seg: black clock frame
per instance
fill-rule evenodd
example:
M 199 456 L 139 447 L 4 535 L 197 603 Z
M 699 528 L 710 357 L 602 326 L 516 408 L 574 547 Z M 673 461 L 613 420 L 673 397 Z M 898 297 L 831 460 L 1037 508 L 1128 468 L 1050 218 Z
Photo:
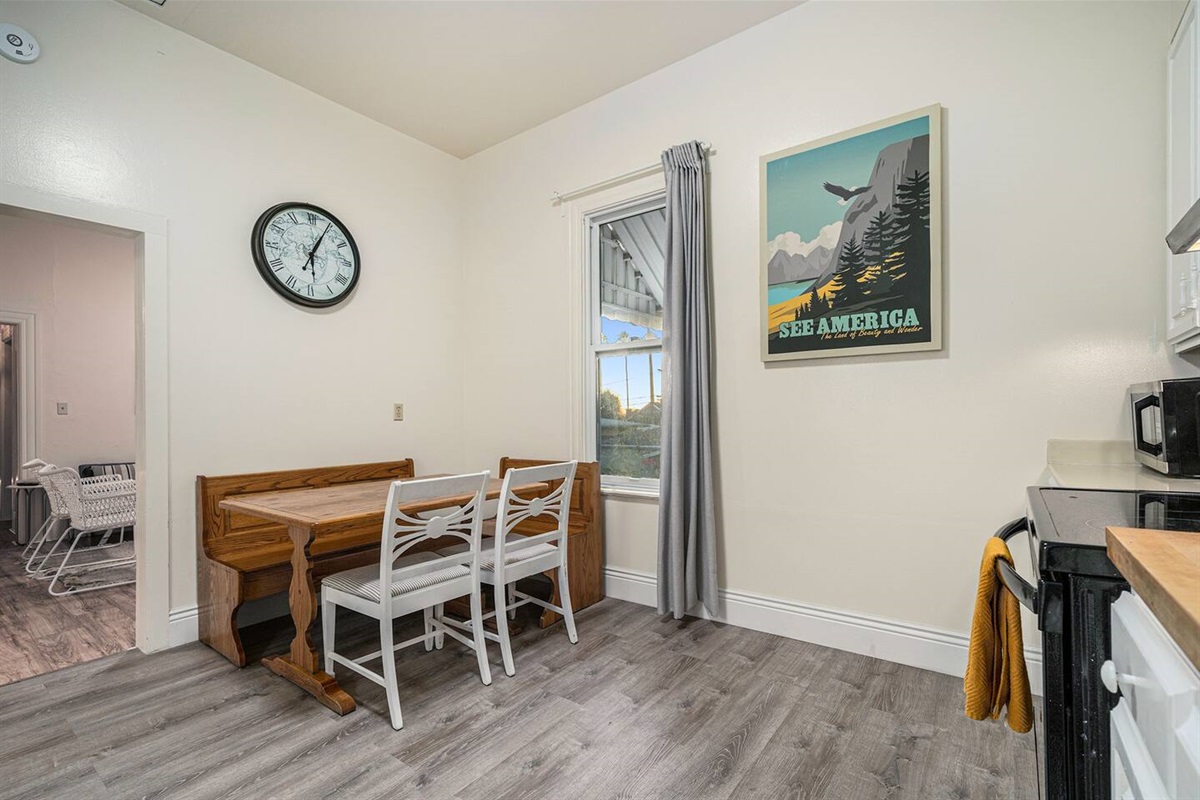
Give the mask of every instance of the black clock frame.
M 335 216 L 323 208 L 305 202 L 284 202 L 268 208 L 257 220 L 251 233 L 251 251 L 257 270 L 267 284 L 277 293 L 292 303 L 312 308 L 326 308 L 334 306 L 346 300 L 353 292 L 357 284 L 361 271 L 361 261 L 357 245 L 348 228 Z M 263 246 L 264 233 L 271 220 L 284 209 L 310 210 L 324 216 L 337 226 L 346 239 L 354 257 L 355 268 L 354 273 L 344 291 L 335 297 L 321 300 L 301 296 L 286 287 L 278 278 L 269 265 Z

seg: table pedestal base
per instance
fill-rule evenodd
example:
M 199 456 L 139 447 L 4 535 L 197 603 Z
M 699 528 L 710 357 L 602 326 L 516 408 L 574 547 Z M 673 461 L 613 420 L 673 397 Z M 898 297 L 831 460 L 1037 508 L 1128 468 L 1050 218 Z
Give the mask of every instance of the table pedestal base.
M 345 715 L 355 710 L 356 706 L 354 699 L 341 688 L 334 677 L 321 670 L 311 672 L 297 665 L 286 654 L 264 658 L 261 662 L 264 667 L 295 684 L 312 695 L 321 703 L 340 715 Z

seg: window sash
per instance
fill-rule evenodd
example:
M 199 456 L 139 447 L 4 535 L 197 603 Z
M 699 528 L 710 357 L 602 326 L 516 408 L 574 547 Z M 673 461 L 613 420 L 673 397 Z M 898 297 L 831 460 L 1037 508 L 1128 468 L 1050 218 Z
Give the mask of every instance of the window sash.
M 587 318 L 585 340 L 587 350 L 584 385 L 586 409 L 585 430 L 589 458 L 599 461 L 599 414 L 600 392 L 598 375 L 601 357 L 661 351 L 663 346 L 662 339 L 607 343 L 601 342 L 601 318 L 600 265 L 601 225 L 665 207 L 665 192 L 649 198 L 633 201 L 584 218 L 587 231 L 587 247 L 586 280 L 584 289 Z M 638 478 L 601 473 L 601 489 L 618 493 L 622 490 L 644 495 L 657 495 L 660 483 L 658 478 Z

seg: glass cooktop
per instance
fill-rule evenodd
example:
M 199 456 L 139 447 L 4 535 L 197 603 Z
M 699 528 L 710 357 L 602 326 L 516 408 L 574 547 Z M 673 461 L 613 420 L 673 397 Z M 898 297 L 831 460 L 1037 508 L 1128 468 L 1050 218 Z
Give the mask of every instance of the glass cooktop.
M 1200 532 L 1200 493 L 1170 493 L 1162 492 L 1083 490 L 1040 488 L 1038 492 L 1049 516 L 1038 528 L 1038 538 L 1044 541 L 1056 540 L 1064 544 L 1071 543 L 1087 546 L 1103 546 L 1107 526 Z M 1052 523 L 1047 530 L 1046 522 Z

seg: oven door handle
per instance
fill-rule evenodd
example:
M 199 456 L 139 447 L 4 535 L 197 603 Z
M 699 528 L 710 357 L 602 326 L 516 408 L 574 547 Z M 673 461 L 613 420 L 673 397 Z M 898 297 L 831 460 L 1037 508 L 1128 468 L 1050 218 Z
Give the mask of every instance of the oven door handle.
M 996 564 L 996 571 L 999 578 L 1004 585 L 1018 600 L 1021 604 L 1035 614 L 1040 612 L 1038 589 L 1023 579 L 1013 566 L 1006 561 L 998 560 Z M 1006 524 L 996 532 L 995 537 L 1006 542 L 1018 533 L 1028 533 L 1028 523 L 1026 518 L 1022 517 Z

